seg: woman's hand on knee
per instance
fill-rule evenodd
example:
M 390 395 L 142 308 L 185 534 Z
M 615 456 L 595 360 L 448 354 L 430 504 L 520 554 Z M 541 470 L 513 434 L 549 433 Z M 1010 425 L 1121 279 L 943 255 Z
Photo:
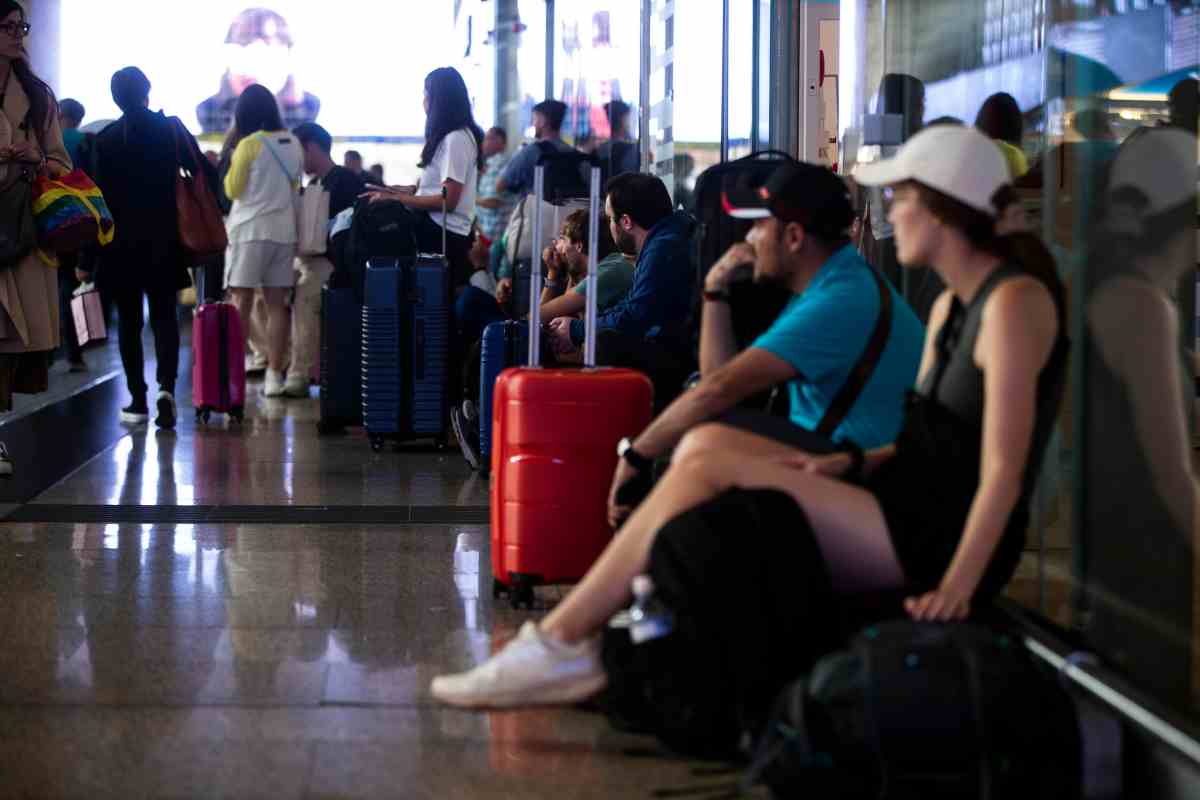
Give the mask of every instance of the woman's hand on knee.
M 964 619 L 969 616 L 970 610 L 971 592 L 966 592 L 949 585 L 944 585 L 920 596 L 907 598 L 904 603 L 906 612 L 916 621 L 929 621 L 946 622 Z

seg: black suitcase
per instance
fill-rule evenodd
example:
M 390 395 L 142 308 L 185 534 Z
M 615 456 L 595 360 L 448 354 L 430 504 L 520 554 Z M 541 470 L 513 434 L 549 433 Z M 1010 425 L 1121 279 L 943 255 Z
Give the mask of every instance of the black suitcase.
M 323 435 L 341 432 L 347 427 L 362 426 L 362 306 L 355 291 L 349 287 L 340 289 L 327 286 L 322 289 L 321 316 L 320 387 L 320 418 L 317 431 Z

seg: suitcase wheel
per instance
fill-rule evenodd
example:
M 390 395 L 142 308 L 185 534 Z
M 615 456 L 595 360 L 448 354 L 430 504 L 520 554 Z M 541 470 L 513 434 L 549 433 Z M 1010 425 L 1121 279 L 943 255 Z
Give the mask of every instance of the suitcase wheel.
M 202 422 L 207 425 L 211 419 L 211 410 L 207 408 L 197 410 L 197 420 Z
M 442 436 L 435 439 L 435 449 L 440 452 L 448 450 L 448 443 L 446 437 Z
M 535 576 L 510 573 L 511 585 L 508 591 L 510 607 L 515 610 L 523 606 L 527 609 L 532 610 L 535 597 L 534 586 L 537 581 Z
M 232 420 L 238 423 L 244 422 L 244 407 L 235 407 L 230 410 L 229 415 Z
M 374 436 L 370 440 L 370 445 L 373 452 L 378 453 L 382 451 L 385 441 L 384 437 Z
M 503 594 L 505 594 L 509 591 L 507 586 L 497 578 L 493 578 L 492 595 L 493 599 L 498 599 Z
M 319 436 L 326 436 L 339 435 L 345 432 L 343 427 L 326 422 L 317 422 L 317 432 Z

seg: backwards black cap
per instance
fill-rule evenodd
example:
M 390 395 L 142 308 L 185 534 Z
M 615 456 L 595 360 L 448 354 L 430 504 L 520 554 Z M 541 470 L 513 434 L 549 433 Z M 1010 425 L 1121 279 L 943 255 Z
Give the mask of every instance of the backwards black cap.
M 770 174 L 765 183 L 756 184 L 752 175 L 728 176 L 723 188 L 722 200 L 725 213 L 739 219 L 758 219 L 773 216 L 782 221 L 799 223 L 808 231 L 827 239 L 843 237 L 853 221 L 854 215 L 848 190 L 842 180 L 828 168 L 803 162 L 783 164 Z

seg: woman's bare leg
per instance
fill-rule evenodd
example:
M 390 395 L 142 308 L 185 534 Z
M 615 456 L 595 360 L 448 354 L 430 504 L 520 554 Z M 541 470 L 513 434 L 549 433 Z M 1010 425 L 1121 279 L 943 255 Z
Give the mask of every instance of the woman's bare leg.
M 262 291 L 267 311 L 267 327 L 268 359 L 270 368 L 281 375 L 287 365 L 288 351 L 288 338 L 291 320 L 287 299 L 288 289 L 276 287 L 264 287 Z
M 541 623 L 542 631 L 569 644 L 591 636 L 626 602 L 632 578 L 646 570 L 651 546 L 658 531 L 673 518 L 730 489 L 775 489 L 787 492 L 804 508 L 831 573 L 835 589 L 847 593 L 897 587 L 903 584 L 903 573 L 891 543 L 882 513 L 873 495 L 859 487 L 790 467 L 764 457 L 721 458 L 708 454 L 680 459 L 627 521 L 585 577 Z
M 238 311 L 239 316 L 242 321 L 244 331 L 248 332 L 254 304 L 254 289 L 229 287 L 228 292 L 232 303 Z

